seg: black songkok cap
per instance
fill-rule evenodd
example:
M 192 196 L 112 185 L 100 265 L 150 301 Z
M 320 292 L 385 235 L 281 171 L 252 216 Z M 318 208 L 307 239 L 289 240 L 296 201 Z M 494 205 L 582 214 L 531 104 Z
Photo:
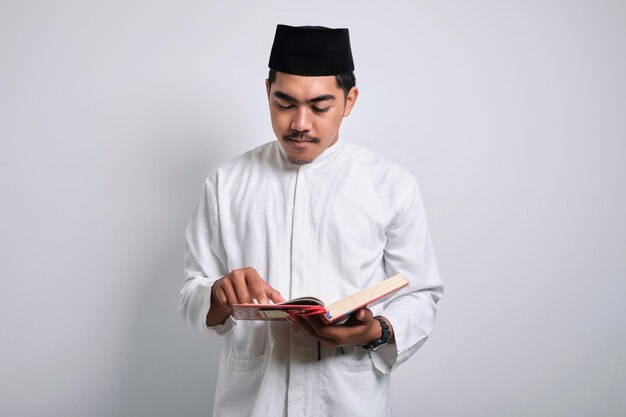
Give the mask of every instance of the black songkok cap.
M 322 76 L 335 75 L 354 71 L 354 66 L 350 44 L 348 29 L 335 29 L 317 26 L 306 26 L 296 27 L 278 24 L 277 26 L 269 62 L 269 68 L 282 72 L 298 75 L 309 76 Z

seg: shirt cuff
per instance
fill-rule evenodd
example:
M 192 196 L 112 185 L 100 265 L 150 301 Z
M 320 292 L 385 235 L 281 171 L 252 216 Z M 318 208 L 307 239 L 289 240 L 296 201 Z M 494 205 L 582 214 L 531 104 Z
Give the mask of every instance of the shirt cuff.
M 371 352 L 372 362 L 377 370 L 384 374 L 389 374 L 393 370 L 398 358 L 398 351 L 396 343 L 390 343 L 380 347 L 377 351 Z
M 382 373 L 387 374 L 391 372 L 398 358 L 398 351 L 396 343 L 391 343 L 382 346 L 374 352 L 371 352 L 371 359 L 376 369 Z M 396 325 L 396 321 L 391 319 L 388 315 L 384 314 L 383 304 L 379 304 L 371 307 L 370 309 L 374 317 L 381 316 L 385 318 L 390 323 L 393 328 L 395 337 Z
M 237 323 L 236 319 L 233 318 L 232 315 L 229 315 L 224 323 L 213 326 L 205 326 L 206 332 L 214 335 L 221 336 L 225 335 L 231 331 Z M 208 315 L 208 309 L 207 312 Z

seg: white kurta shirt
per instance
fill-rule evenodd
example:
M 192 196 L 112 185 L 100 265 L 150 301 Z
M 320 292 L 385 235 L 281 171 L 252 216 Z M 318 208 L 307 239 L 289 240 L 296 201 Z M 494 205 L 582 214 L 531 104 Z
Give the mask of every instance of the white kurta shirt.
M 179 309 L 188 323 L 202 331 L 223 336 L 214 412 L 214 416 L 386 416 L 391 414 L 389 398 L 389 373 L 413 354 L 427 338 L 434 324 L 436 305 L 443 292 L 429 234 L 421 196 L 414 176 L 391 162 L 357 145 L 339 140 L 309 164 L 299 166 L 289 163 L 279 141 L 267 143 L 217 167 L 207 178 L 199 203 L 186 230 L 185 281 L 181 292 Z M 393 326 L 396 342 L 372 353 L 360 347 L 329 348 L 322 344 L 319 361 L 317 340 L 286 322 L 235 321 L 231 316 L 223 325 L 208 328 L 205 323 L 210 304 L 211 285 L 230 270 L 251 266 L 287 299 L 311 295 L 331 303 L 401 272 L 411 284 L 385 302 L 372 308 L 373 314 L 386 317 Z

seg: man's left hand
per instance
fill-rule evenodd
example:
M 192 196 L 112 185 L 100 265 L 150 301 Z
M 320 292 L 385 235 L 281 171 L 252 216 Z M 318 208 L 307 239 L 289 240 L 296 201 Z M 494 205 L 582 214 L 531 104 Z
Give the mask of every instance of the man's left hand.
M 291 316 L 287 319 L 292 323 L 300 327 L 312 336 L 318 339 L 325 344 L 332 348 L 339 347 L 361 345 L 365 345 L 381 337 L 382 331 L 381 325 L 373 316 L 371 310 L 364 308 L 358 310 L 352 314 L 346 322 L 340 325 L 325 325 L 318 316 L 299 317 L 295 316 Z M 390 323 L 385 319 L 390 329 L 392 336 L 391 340 L 393 340 L 393 330 Z

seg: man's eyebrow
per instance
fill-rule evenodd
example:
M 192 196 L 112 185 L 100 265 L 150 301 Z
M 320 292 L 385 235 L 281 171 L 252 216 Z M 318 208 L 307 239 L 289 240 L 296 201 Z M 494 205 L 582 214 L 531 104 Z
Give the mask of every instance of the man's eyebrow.
M 328 94 L 324 95 L 322 95 L 308 100 L 308 102 L 312 103 L 329 100 L 335 100 L 335 96 Z
M 286 101 L 291 102 L 297 102 L 297 99 L 286 94 L 280 91 L 275 91 L 273 94 L 275 97 L 280 98 Z
M 299 101 L 297 99 L 283 92 L 279 91 L 275 91 L 273 94 L 275 97 L 280 98 L 286 101 L 296 103 Z M 308 103 L 316 103 L 322 101 L 330 100 L 334 100 L 337 98 L 336 97 L 330 94 L 326 94 L 307 100 Z

